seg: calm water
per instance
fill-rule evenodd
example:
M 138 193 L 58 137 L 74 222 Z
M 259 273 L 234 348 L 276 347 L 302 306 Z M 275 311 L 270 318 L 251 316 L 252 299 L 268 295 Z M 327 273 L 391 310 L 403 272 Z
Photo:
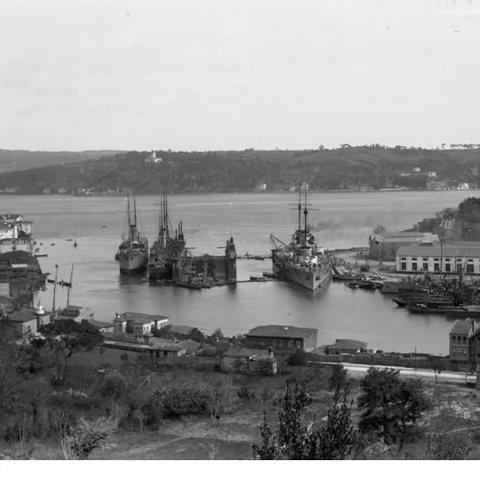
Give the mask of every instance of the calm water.
M 245 333 L 254 326 L 271 323 L 318 328 L 318 344 L 332 343 L 338 338 L 351 338 L 366 341 L 369 347 L 400 351 L 421 351 L 439 354 L 448 354 L 448 335 L 451 325 L 444 317 L 413 315 L 394 306 L 390 297 L 377 292 L 351 290 L 340 283 L 332 282 L 324 293 L 312 293 L 282 282 L 251 283 L 200 291 L 171 287 L 150 286 L 143 277 L 120 277 L 114 255 L 125 227 L 126 215 L 126 199 L 121 197 L 19 196 L 1 196 L 2 211 L 23 214 L 25 218 L 33 221 L 35 237 L 48 257 L 40 258 L 42 268 L 53 275 L 57 263 L 59 279 L 69 280 L 71 267 L 74 263 L 73 287 L 70 302 L 93 308 L 97 320 L 112 321 L 116 312 L 135 311 L 168 315 L 172 323 L 196 326 L 209 333 L 219 326 L 226 335 Z M 173 226 L 182 219 L 188 246 L 197 254 L 220 254 L 229 235 L 234 237 L 238 253 L 268 254 L 270 248 L 269 233 L 288 241 L 296 223 L 295 194 L 214 194 L 207 195 L 171 196 L 169 211 Z M 310 219 L 315 226 L 318 243 L 328 248 L 344 248 L 366 245 L 373 225 L 382 224 L 392 231 L 410 227 L 419 220 L 447 207 L 456 207 L 465 197 L 480 196 L 480 191 L 451 191 L 447 192 L 392 192 L 311 194 L 310 201 L 312 208 Z M 152 244 L 158 227 L 159 196 L 137 197 L 138 223 Z M 237 265 L 239 280 L 271 270 L 271 261 L 239 260 Z M 49 284 L 49 289 L 40 295 L 44 307 L 52 308 L 53 286 Z M 56 306 L 66 305 L 66 289 L 57 288 Z M 76 250 L 67 238 L 75 238 L 79 244 Z

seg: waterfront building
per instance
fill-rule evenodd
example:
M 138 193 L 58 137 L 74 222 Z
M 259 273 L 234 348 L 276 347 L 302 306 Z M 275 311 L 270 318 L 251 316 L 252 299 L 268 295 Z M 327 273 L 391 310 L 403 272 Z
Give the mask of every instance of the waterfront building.
M 454 274 L 462 273 L 468 275 L 480 275 L 480 242 L 451 242 L 447 244 L 423 245 L 413 245 L 400 247 L 396 255 L 396 271 L 403 273 L 431 273 Z
M 388 233 L 387 232 L 380 234 L 376 234 L 369 237 L 369 257 L 372 259 L 388 261 L 394 261 L 399 248 L 405 246 L 417 246 L 420 244 L 433 244 L 439 241 L 438 236 L 435 234 L 423 232 L 394 232 Z
M 153 334 L 168 325 L 169 321 L 168 317 L 161 315 L 156 315 L 134 312 L 125 312 L 121 314 L 117 314 L 113 322 L 114 328 L 114 333 L 122 333 L 133 334 L 134 336 L 141 337 L 147 334 Z
M 20 337 L 27 338 L 36 334 L 37 332 L 37 315 L 30 309 L 25 308 L 23 309 L 12 313 L 4 320 L 9 326 L 13 328 L 16 334 Z
M 24 220 L 22 216 L 17 214 L 0 214 L 0 253 L 8 252 L 18 250 L 33 253 L 33 249 L 34 243 L 32 235 L 32 222 L 30 221 Z
M 119 338 L 117 334 L 111 334 L 105 333 L 104 347 L 140 353 L 148 354 L 151 360 L 166 360 L 187 354 L 187 348 L 184 344 L 160 338 L 154 337 L 149 333 L 141 337 L 134 337 L 131 335 Z
M 300 349 L 308 352 L 314 350 L 317 346 L 317 338 L 318 330 L 311 328 L 304 328 L 292 326 L 272 325 L 255 327 L 245 335 L 245 343 L 248 348 L 257 349 L 263 349 L 271 347 L 274 353 L 290 353 Z
M 336 339 L 335 344 L 327 345 L 325 349 L 326 354 L 332 354 L 336 355 L 343 354 L 353 354 L 366 351 L 367 346 L 366 342 L 356 340 L 348 339 Z
M 454 324 L 450 332 L 449 339 L 449 354 L 452 364 L 456 364 L 461 370 L 474 371 L 480 366 L 480 324 L 471 318 L 465 319 L 457 319 Z

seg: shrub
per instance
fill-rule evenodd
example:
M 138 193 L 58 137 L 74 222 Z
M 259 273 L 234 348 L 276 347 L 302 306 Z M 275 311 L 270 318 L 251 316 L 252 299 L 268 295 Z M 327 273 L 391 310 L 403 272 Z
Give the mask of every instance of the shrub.
M 203 390 L 192 387 L 188 387 L 184 388 L 175 388 L 168 391 L 162 396 L 162 404 L 165 417 L 179 417 L 183 415 L 199 413 L 207 409 L 208 403 L 208 394 Z

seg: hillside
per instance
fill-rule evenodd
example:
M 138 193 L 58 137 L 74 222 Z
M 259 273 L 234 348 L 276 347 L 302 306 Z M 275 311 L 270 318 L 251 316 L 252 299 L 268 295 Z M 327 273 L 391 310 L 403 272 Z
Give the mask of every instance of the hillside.
M 243 151 L 190 152 L 156 151 L 157 158 L 153 162 L 149 152 L 124 152 L 109 156 L 105 152 L 101 159 L 91 160 L 87 159 L 88 153 L 66 154 L 67 161 L 36 168 L 6 172 L 0 175 L 0 190 L 9 193 L 29 194 L 48 193 L 101 193 L 114 194 L 129 189 L 142 194 L 158 193 L 164 186 L 176 193 L 239 192 L 264 191 L 286 191 L 304 181 L 308 182 L 312 190 L 371 190 L 387 188 L 421 189 L 473 188 L 480 185 L 480 149 L 431 150 L 399 147 L 364 146 L 298 151 L 272 151 L 248 149 Z
M 93 151 L 69 152 L 25 151 L 27 150 L 10 150 L 0 149 L 0 173 L 12 171 L 25 170 L 52 165 L 60 165 L 83 162 L 88 160 L 92 160 L 113 155 L 120 151 L 109 151 L 105 150 Z

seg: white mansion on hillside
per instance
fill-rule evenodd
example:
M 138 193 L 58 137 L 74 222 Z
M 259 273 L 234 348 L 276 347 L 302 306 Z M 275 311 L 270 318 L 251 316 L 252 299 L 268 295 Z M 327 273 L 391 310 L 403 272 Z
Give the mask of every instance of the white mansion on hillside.
M 447 244 L 422 245 L 422 244 L 403 246 L 398 249 L 396 256 L 396 269 L 399 272 L 412 273 L 420 273 L 429 272 L 433 273 L 454 274 L 460 271 L 468 275 L 480 275 L 480 242 L 451 242 Z

